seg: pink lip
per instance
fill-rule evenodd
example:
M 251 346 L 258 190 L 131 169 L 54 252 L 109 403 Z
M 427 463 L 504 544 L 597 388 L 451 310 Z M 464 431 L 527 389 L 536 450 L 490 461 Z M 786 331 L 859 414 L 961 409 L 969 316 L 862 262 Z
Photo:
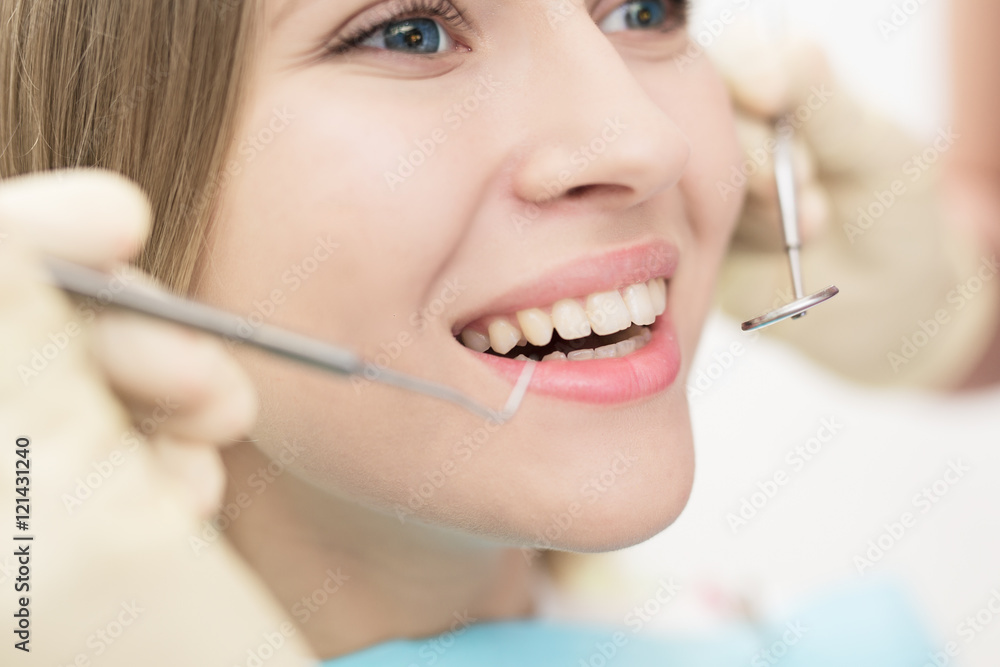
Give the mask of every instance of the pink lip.
M 680 370 L 681 354 L 669 309 L 649 327 L 653 337 L 643 348 L 622 358 L 575 361 L 548 361 L 537 364 L 529 388 L 530 392 L 553 396 L 567 400 L 606 405 L 630 402 L 661 392 L 673 384 Z M 492 303 L 487 313 L 502 314 L 536 306 L 545 306 L 563 298 L 610 290 L 660 277 L 670 279 L 677 267 L 678 254 L 673 246 L 663 241 L 627 248 L 573 263 L 554 273 L 526 289 L 509 293 Z M 463 348 L 513 384 L 520 376 L 526 362 L 477 352 Z
M 669 280 L 675 272 L 678 262 L 678 251 L 673 245 L 663 241 L 654 241 L 576 260 L 558 269 L 549 272 L 507 293 L 484 306 L 475 317 L 469 318 L 453 327 L 453 334 L 457 335 L 466 327 L 484 317 L 516 313 L 521 310 L 536 307 L 546 307 L 564 298 L 581 297 L 598 292 L 609 291 L 661 277 Z

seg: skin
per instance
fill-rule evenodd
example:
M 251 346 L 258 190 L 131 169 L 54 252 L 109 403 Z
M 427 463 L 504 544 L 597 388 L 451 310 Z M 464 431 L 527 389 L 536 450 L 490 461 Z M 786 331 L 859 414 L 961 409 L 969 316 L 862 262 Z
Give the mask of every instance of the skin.
M 244 349 L 234 350 L 258 388 L 261 409 L 252 440 L 224 450 L 229 482 L 224 503 L 246 505 L 224 533 L 298 621 L 318 655 L 331 658 L 392 637 L 424 637 L 451 629 L 457 612 L 481 621 L 530 615 L 539 571 L 532 546 L 595 552 L 633 545 L 663 530 L 678 517 L 690 493 L 694 456 L 684 382 L 712 296 L 713 282 L 741 203 L 737 196 L 722 202 L 714 186 L 740 157 L 724 85 L 704 57 L 680 66 L 678 59 L 689 44 L 685 31 L 603 33 L 596 24 L 621 3 L 464 0 L 462 8 L 475 30 L 448 29 L 467 49 L 433 57 L 365 50 L 323 61 L 313 57 L 329 32 L 355 16 L 379 17 L 378 7 L 356 0 L 269 0 L 250 95 L 232 157 L 240 172 L 224 185 L 219 214 L 197 274 L 194 297 L 239 313 L 266 312 L 265 300 L 280 301 L 266 322 L 356 349 L 370 359 L 390 349 L 393 369 L 444 382 L 499 408 L 512 387 L 455 342 L 451 325 L 477 315 L 495 297 L 573 259 L 661 238 L 677 245 L 681 259 L 667 298 L 684 359 L 680 375 L 668 390 L 628 405 L 596 406 L 528 393 L 515 421 L 494 432 L 469 460 L 459 459 L 455 447 L 485 423 L 449 404 L 369 383 L 358 385 Z M 613 117 L 628 127 L 586 170 L 574 170 L 551 197 L 544 187 L 570 165 L 570 154 L 596 137 Z M 392 191 L 383 176 L 438 127 L 448 138 L 415 174 Z M 400 519 L 396 509 L 450 459 L 457 467 L 422 507 Z M 590 505 L 580 491 L 620 454 L 632 463 Z M 296 605 L 339 569 L 348 579 L 323 605 L 296 617 Z M 497 84 L 457 129 L 442 119 L 447 109 L 482 91 L 482 77 Z M 584 509 L 546 544 L 541 535 L 574 502 Z M 320 238 L 337 245 L 327 260 L 309 264 Z M 536 202 L 542 214 L 521 228 L 510 220 Z M 278 132 L 258 134 L 274 120 L 276 109 L 292 117 Z M 307 264 L 316 269 L 306 280 L 281 278 Z M 265 471 L 289 443 L 295 451 L 282 466 Z M 439 315 L 413 320 L 438 302 L 449 301 Z M 239 146 L 246 136 L 260 136 L 259 150 Z M 555 27 L 545 12 L 570 9 Z

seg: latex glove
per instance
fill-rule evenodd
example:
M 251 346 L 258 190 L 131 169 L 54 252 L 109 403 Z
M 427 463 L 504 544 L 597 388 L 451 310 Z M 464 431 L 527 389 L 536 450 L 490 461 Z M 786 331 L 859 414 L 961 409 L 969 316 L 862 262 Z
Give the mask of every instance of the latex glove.
M 764 330 L 767 335 L 790 342 L 811 358 L 852 379 L 879 384 L 911 384 L 948 388 L 967 376 L 985 350 L 996 325 L 999 281 L 993 273 L 974 295 L 957 290 L 990 265 L 991 253 L 973 248 L 948 221 L 939 201 L 940 160 L 926 160 L 932 148 L 940 155 L 955 141 L 946 128 L 929 142 L 919 142 L 857 100 L 834 76 L 820 49 L 800 42 L 781 47 L 766 42 L 747 27 L 731 26 L 710 54 L 727 80 L 739 116 L 738 127 L 749 162 L 717 186 L 724 197 L 743 172 L 750 172 L 746 205 L 718 284 L 722 309 L 739 321 L 751 319 L 793 300 L 790 273 L 782 242 L 773 172 L 772 118 L 788 112 L 794 120 L 803 248 L 802 264 L 806 294 L 836 284 L 842 293 L 798 320 L 786 321 Z
M 0 428 L 0 504 L 8 521 L 3 532 L 1 613 L 10 628 L 22 597 L 29 598 L 30 654 L 11 648 L 20 638 L 5 632 L 4 665 L 197 665 L 226 667 L 247 664 L 249 653 L 279 636 L 283 645 L 266 663 L 270 665 L 312 665 L 302 637 L 279 635 L 291 623 L 247 565 L 222 541 L 196 557 L 188 541 L 221 497 L 225 477 L 215 444 L 239 437 L 252 426 L 256 410 L 255 392 L 243 371 L 216 341 L 167 324 L 105 307 L 92 301 L 73 301 L 45 281 L 41 252 L 110 270 L 136 253 L 149 230 L 149 204 L 136 186 L 106 172 L 76 170 L 12 179 L 0 183 Z M 15 480 L 16 443 L 19 436 L 30 437 L 30 484 Z M 14 592 L 19 564 L 11 552 L 26 545 L 30 552 L 30 590 Z M 30 499 L 29 530 L 15 529 L 15 503 L 21 487 Z M 34 535 L 34 541 L 13 542 L 12 535 Z

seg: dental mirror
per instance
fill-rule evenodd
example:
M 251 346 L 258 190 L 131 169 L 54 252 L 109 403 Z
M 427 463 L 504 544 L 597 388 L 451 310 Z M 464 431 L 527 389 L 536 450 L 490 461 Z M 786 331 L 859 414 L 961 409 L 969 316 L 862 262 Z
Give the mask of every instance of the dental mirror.
M 793 302 L 759 317 L 743 322 L 741 329 L 746 332 L 758 330 L 789 318 L 796 319 L 803 317 L 808 310 L 828 300 L 840 292 L 834 285 L 808 296 L 804 296 L 800 257 L 801 244 L 799 234 L 796 189 L 792 152 L 793 140 L 793 129 L 787 122 L 779 121 L 775 126 L 777 143 L 774 154 L 775 166 L 775 174 L 785 247 L 788 256 L 795 298 Z

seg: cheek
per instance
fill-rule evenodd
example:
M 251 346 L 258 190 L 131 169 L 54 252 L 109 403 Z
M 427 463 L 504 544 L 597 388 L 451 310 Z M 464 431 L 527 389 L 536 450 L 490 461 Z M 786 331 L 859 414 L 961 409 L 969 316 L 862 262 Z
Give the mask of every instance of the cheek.
M 302 77 L 287 85 L 274 86 L 254 105 L 229 163 L 237 175 L 225 186 L 220 218 L 212 233 L 212 280 L 204 281 L 208 291 L 213 283 L 221 286 L 211 299 L 240 312 L 251 312 L 278 289 L 285 302 L 268 322 L 334 340 L 357 345 L 392 337 L 399 328 L 399 318 L 416 310 L 439 269 L 461 237 L 464 220 L 461 201 L 440 194 L 461 189 L 445 171 L 449 161 L 442 146 L 423 143 L 441 120 L 439 109 L 408 107 L 343 87 L 334 94 L 314 92 L 331 88 L 330 83 Z M 287 121 L 275 124 L 276 113 Z
M 482 164 L 477 160 L 471 123 L 457 128 L 438 98 L 431 96 L 425 107 L 400 104 L 398 90 L 391 99 L 379 99 L 379 92 L 340 86 L 334 94 L 317 95 L 322 82 L 301 79 L 292 86 L 275 85 L 254 102 L 231 158 L 236 175 L 226 186 L 218 222 L 212 231 L 210 259 L 203 268 L 196 296 L 239 313 L 252 313 L 249 325 L 272 324 L 346 346 L 379 364 L 434 380 L 440 374 L 436 368 L 422 368 L 433 328 L 417 321 L 442 292 L 439 285 L 456 277 L 442 270 L 460 243 L 474 213 Z M 257 385 L 261 404 L 257 432 L 266 454 L 276 458 L 287 441 L 303 448 L 290 469 L 330 491 L 367 502 L 389 512 L 408 503 L 411 495 L 445 461 L 455 457 L 454 446 L 479 427 L 447 405 L 367 381 L 333 378 L 252 350 L 236 350 Z M 290 119 L 279 133 L 269 129 L 275 106 Z M 443 127 L 451 130 L 444 142 L 436 141 Z
M 657 99 L 691 143 L 691 157 L 681 185 L 695 233 L 704 246 L 714 256 L 720 256 L 731 235 L 745 196 L 743 186 L 731 182 L 732 169 L 740 163 L 742 153 L 737 137 L 731 102 L 721 78 L 704 56 L 689 64 L 678 76 L 677 89 L 660 88 Z

